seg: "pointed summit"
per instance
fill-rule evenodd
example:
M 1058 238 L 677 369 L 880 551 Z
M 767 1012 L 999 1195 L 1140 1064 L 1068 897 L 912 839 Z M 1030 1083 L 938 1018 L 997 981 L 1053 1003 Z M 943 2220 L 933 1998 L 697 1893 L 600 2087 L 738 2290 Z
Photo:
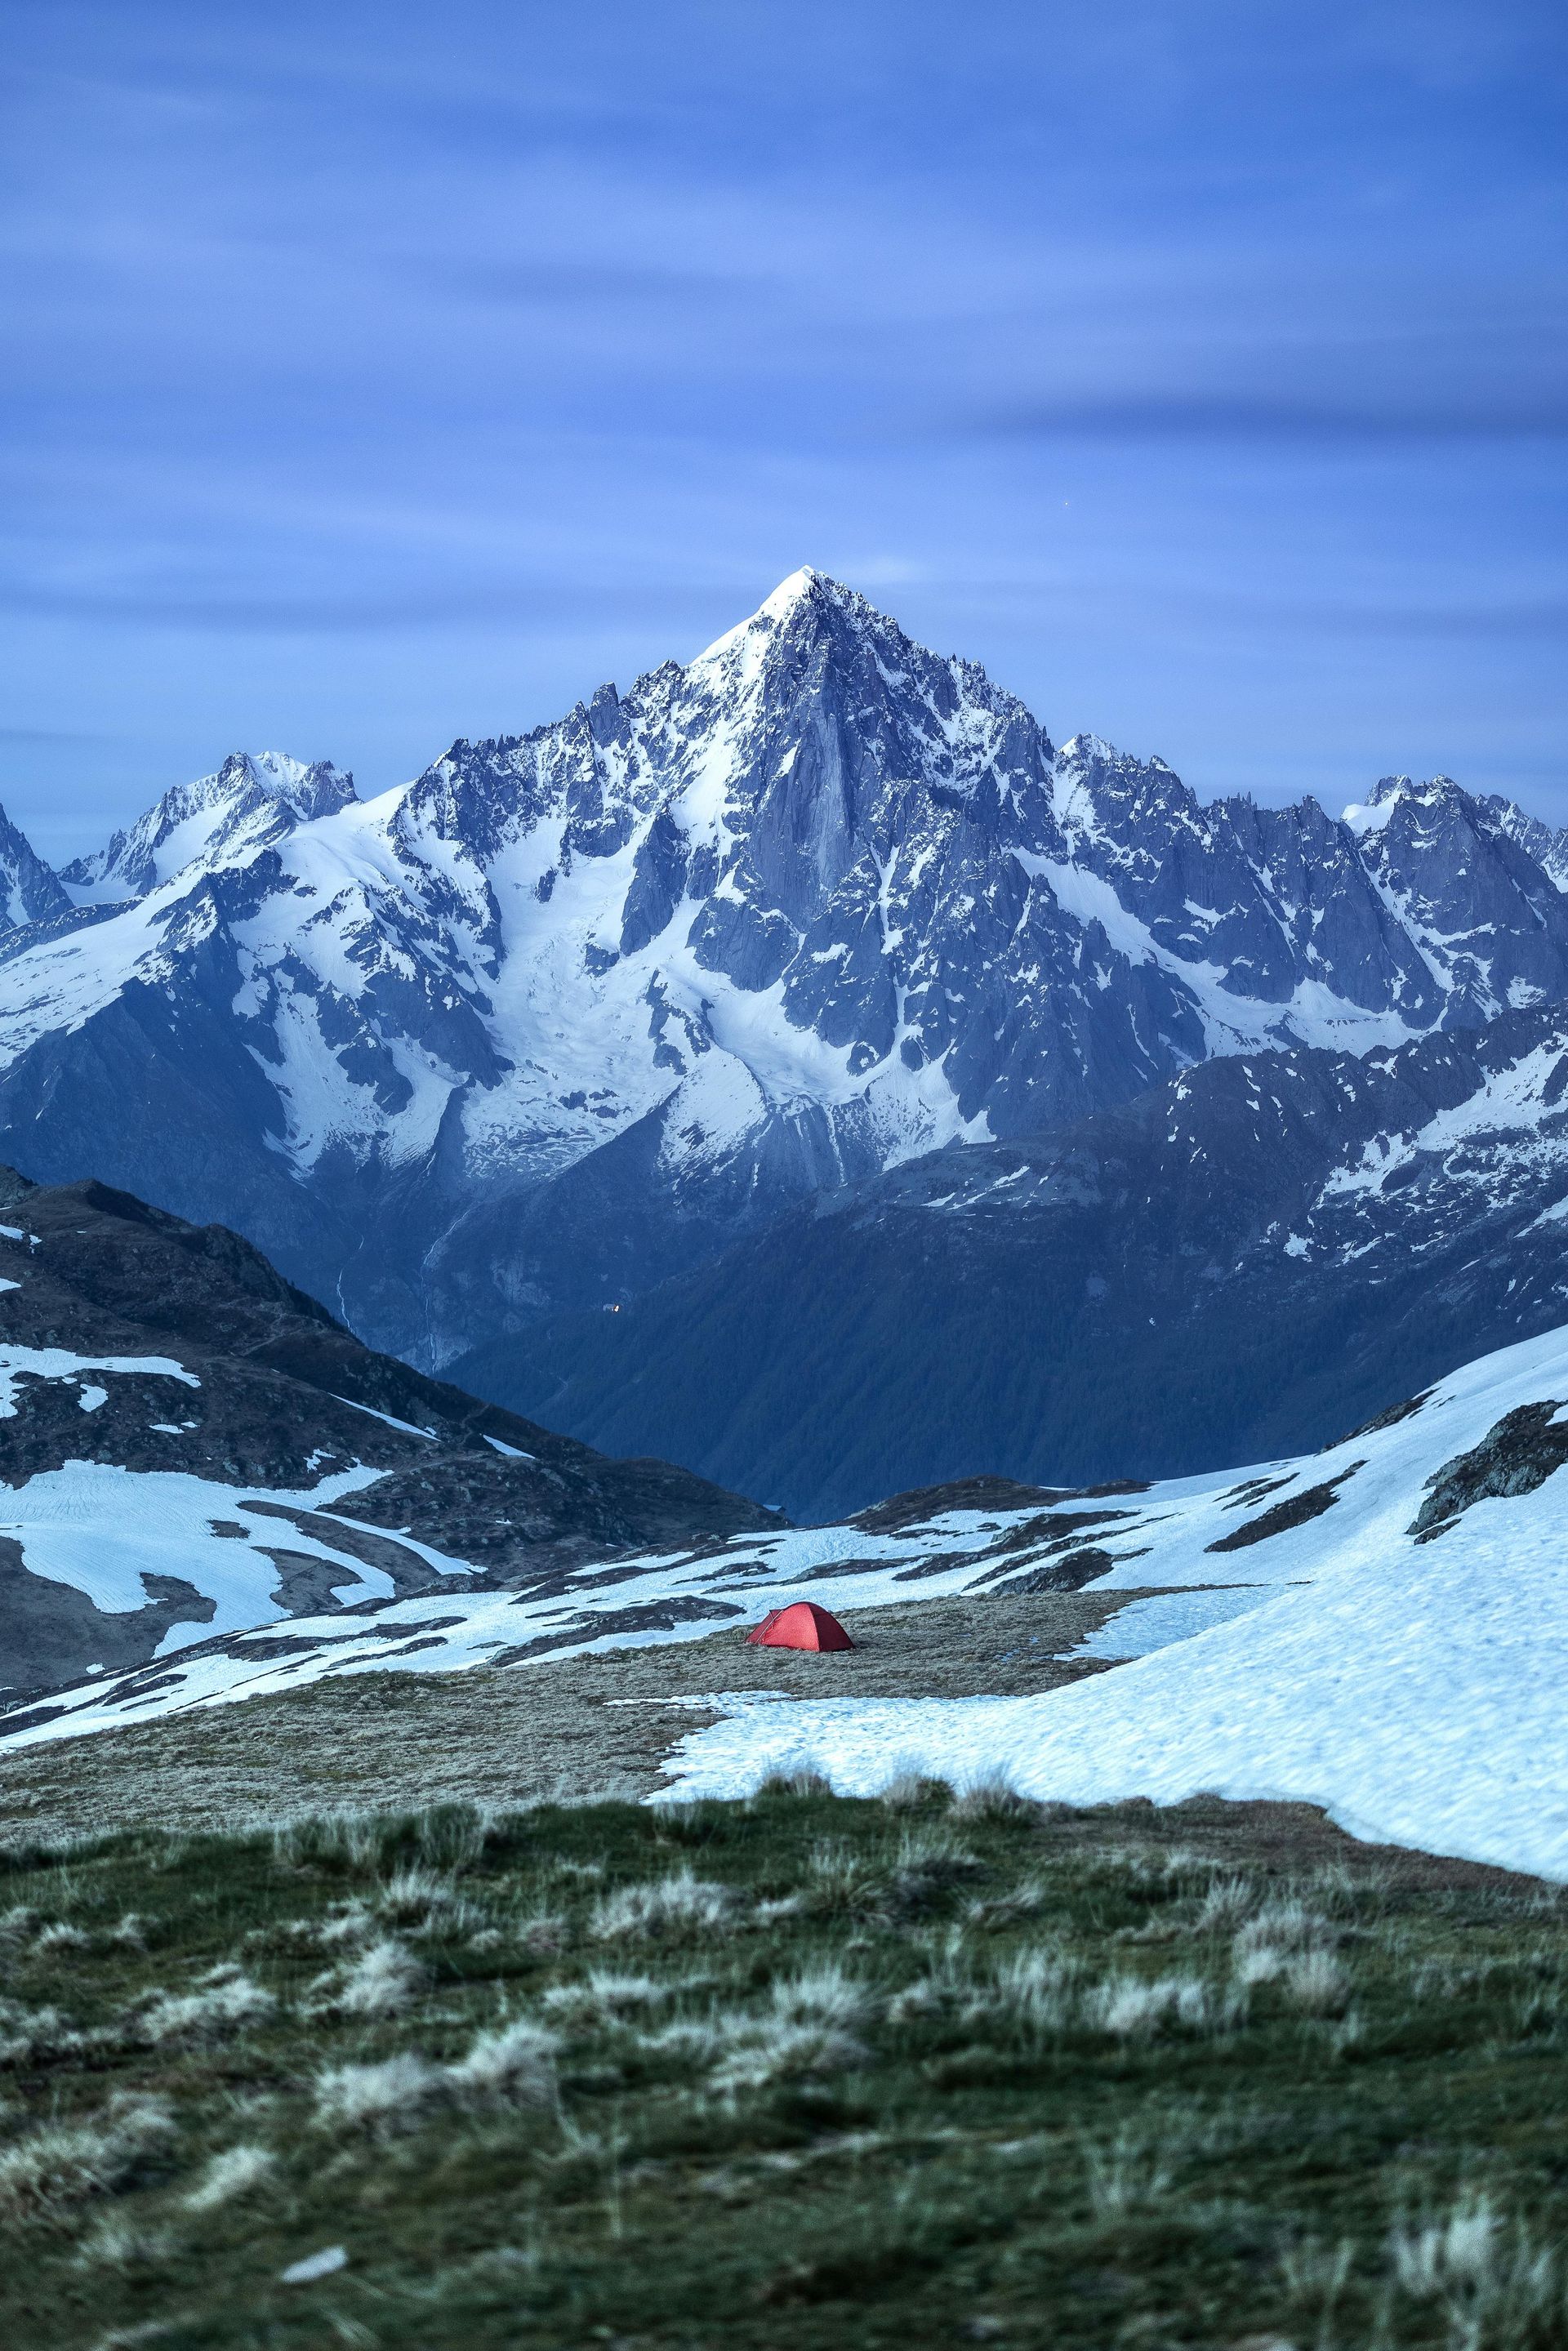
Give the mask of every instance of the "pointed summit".
M 811 566 L 802 566 L 780 581 L 747 624 L 750 628 L 765 622 L 784 628 L 805 614 L 826 616 L 835 613 L 862 627 L 890 632 L 903 641 L 904 634 L 899 623 L 860 591 Z
M 810 598 L 819 585 L 833 590 L 837 585 L 810 565 L 800 567 L 779 583 L 758 610 L 758 618 L 783 619 L 795 606 Z
M 752 614 L 725 631 L 695 657 L 696 663 L 705 664 L 723 656 L 758 632 L 768 632 L 788 622 L 803 607 L 818 600 L 821 587 L 836 588 L 810 566 L 802 566 L 780 581 Z
M 1382 777 L 1368 795 L 1365 803 L 1351 803 L 1342 810 L 1341 821 L 1360 837 L 1383 831 L 1399 809 L 1457 810 L 1467 817 L 1487 803 L 1477 801 L 1454 778 L 1440 772 L 1427 779 L 1417 779 L 1405 773 Z
M 909 643 L 898 624 L 862 594 L 812 566 L 802 566 L 781 580 L 750 616 L 729 629 L 696 656 L 696 664 L 705 664 L 732 653 L 735 649 L 837 616 L 862 631 L 879 632 L 901 644 Z

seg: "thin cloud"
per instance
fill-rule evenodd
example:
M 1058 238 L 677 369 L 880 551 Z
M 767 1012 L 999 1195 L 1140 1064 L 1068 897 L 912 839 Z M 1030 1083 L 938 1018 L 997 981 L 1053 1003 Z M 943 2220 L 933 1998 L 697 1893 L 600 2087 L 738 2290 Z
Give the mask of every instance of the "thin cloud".
M 951 421 L 950 429 L 960 436 L 1002 440 L 1063 438 L 1121 440 L 1177 439 L 1333 442 L 1424 442 L 1435 440 L 1559 440 L 1568 434 L 1568 393 L 1512 396 L 1502 387 L 1495 393 L 1461 392 L 1446 399 L 1415 399 L 1401 406 L 1370 400 L 1235 393 L 1110 393 L 1094 398 L 1023 402 L 984 410 Z

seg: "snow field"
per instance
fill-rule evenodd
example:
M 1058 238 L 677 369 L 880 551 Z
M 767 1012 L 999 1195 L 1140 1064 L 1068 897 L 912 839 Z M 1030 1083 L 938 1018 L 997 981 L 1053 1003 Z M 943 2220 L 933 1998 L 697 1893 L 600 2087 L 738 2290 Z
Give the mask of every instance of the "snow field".
M 1568 1878 L 1568 1478 L 1476 1503 L 1432 1541 L 1409 1533 L 1433 1477 L 1522 1405 L 1568 1401 L 1568 1330 L 1483 1358 L 1440 1383 L 1406 1416 L 1303 1458 L 1103 1498 L 1102 1521 L 1077 1535 L 1114 1562 L 1086 1591 L 1138 1595 L 1085 1642 L 1082 1655 L 1126 1662 L 1038 1698 L 802 1700 L 688 1689 L 724 1719 L 684 1738 L 669 1765 L 673 1794 L 739 1796 L 773 1772 L 810 1765 L 845 1791 L 870 1792 L 911 1768 L 962 1786 L 1002 1773 L 1028 1795 L 1091 1803 L 1142 1795 L 1166 1803 L 1200 1792 L 1316 1802 L 1353 1833 Z M 465 1672 L 547 1638 L 551 1647 L 514 1668 L 547 1672 L 552 1658 L 746 1631 L 775 1606 L 811 1598 L 837 1613 L 999 1590 L 1060 1560 L 1064 1543 L 1052 1508 L 948 1512 L 892 1535 L 848 1524 L 739 1538 L 720 1551 L 675 1551 L 578 1571 L 543 1589 L 391 1597 L 390 1579 L 288 1528 L 287 1544 L 340 1566 L 355 1614 L 290 1617 L 287 1654 L 277 1654 L 277 1574 L 261 1546 L 279 1541 L 279 1520 L 247 1509 L 245 1493 L 194 1477 L 75 1463 L 0 1491 L 0 1511 L 32 1572 L 78 1586 L 108 1612 L 141 1607 L 151 1573 L 183 1576 L 217 1604 L 212 1625 L 176 1627 L 155 1667 L 81 1684 L 17 1715 L 11 1740 L 33 1743 L 297 1687 L 341 1672 Z M 150 1368 L 154 1359 L 36 1364 L 13 1349 L 9 1367 L 64 1377 Z M 272 1500 L 319 1508 L 374 1479 L 360 1468 Z M 462 1572 L 464 1562 L 417 1545 L 436 1572 Z M 245 1541 L 216 1536 L 215 1520 L 244 1527 Z

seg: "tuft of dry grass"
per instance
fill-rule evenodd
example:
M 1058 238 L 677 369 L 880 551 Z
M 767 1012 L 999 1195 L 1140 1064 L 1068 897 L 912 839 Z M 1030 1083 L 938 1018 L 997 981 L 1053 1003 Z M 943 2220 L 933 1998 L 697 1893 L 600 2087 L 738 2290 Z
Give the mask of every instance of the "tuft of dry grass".
M 770 1987 L 767 2002 L 757 2008 L 715 2005 L 701 2018 L 684 2018 L 635 2035 L 639 2046 L 653 2054 L 684 2059 L 695 2074 L 706 2073 L 708 2089 L 726 2098 L 785 2081 L 832 2074 L 864 2063 L 868 2053 L 859 2032 L 872 2021 L 877 2003 L 870 1990 L 834 1963 L 829 1962 L 778 1978 Z
M 34 1949 L 57 1957 L 68 1953 L 89 1950 L 91 1946 L 91 1937 L 86 1930 L 72 1923 L 57 1921 L 42 1928 L 34 1938 Z
M 905 1829 L 888 1876 L 881 1907 L 894 1918 L 905 1920 L 926 1915 L 937 1907 L 952 1887 L 981 1868 L 977 1855 L 941 1829 Z
M 1199 1977 L 1175 1973 L 1151 1980 L 1127 1975 L 1113 1977 L 1093 1987 L 1083 1999 L 1082 2012 L 1085 2022 L 1092 2028 L 1122 2041 L 1148 2040 L 1169 2029 L 1198 2033 L 1214 2026 L 1218 2015 L 1209 1986 Z
M 344 1813 L 310 1815 L 276 1824 L 271 1837 L 275 1865 L 288 1872 L 300 1872 L 334 1865 L 361 1868 L 373 1865 L 379 1860 L 385 1835 L 385 1821 L 374 1814 Z
M 571 1938 L 570 1922 L 563 1913 L 538 1908 L 519 1921 L 515 1930 L 516 1939 L 521 1949 L 531 1956 L 543 1959 L 558 1957 L 567 1949 Z
M 77 2030 L 67 2016 L 52 2005 L 32 2010 L 18 2002 L 0 1999 L 0 2067 L 15 2067 L 77 2054 L 89 2045 L 88 2037 Z
M 347 2064 L 319 2071 L 314 2084 L 316 2121 L 326 2128 L 390 2137 L 417 2128 L 442 2105 L 506 2104 L 555 2108 L 558 2103 L 555 2061 L 559 2044 L 558 2035 L 530 2021 L 518 2019 L 477 2033 L 463 2058 L 449 2066 L 434 2064 L 417 2051 L 404 2051 L 379 2062 Z
M 784 1798 L 804 1799 L 828 1797 L 833 1793 L 831 1780 L 815 1766 L 805 1765 L 789 1771 L 776 1770 L 760 1781 L 749 1802 L 754 1807 L 758 1802 Z
M 580 2028 L 610 2025 L 664 2004 L 672 1995 L 674 1986 L 646 1975 L 620 1974 L 595 1969 L 579 1980 L 551 1987 L 543 1993 L 541 2006 L 565 2024 Z
M 428 1973 L 416 1958 L 393 1938 L 383 1938 L 323 1980 L 319 2009 L 324 2012 L 370 2019 L 385 2019 L 405 2012 L 424 1988 Z
M 0 2152 L 0 2211 L 15 2223 L 52 2217 L 65 2209 L 122 2188 L 147 2157 L 165 2146 L 174 2134 L 169 2108 L 159 2099 L 135 2096 L 114 2098 L 98 2119 L 82 2123 L 45 2125 Z
M 838 1838 L 818 1838 L 807 1848 L 804 1879 L 799 1890 L 804 1908 L 814 1917 L 861 1916 L 871 1914 L 879 1905 L 884 1882 L 873 1855 L 860 1851 L 851 1841 Z
M 1352 1987 L 1349 1972 L 1333 1951 L 1319 1946 L 1292 1955 L 1286 1965 L 1285 1980 L 1291 2002 L 1304 2013 L 1312 2016 L 1341 2016 L 1348 2006 Z
M 865 1988 L 831 1963 L 775 1981 L 766 2010 L 718 2020 L 725 2053 L 712 2070 L 711 2086 L 723 2096 L 764 2088 L 776 2083 L 838 2073 L 865 2063 L 867 2053 L 857 2031 L 869 2018 L 873 2003 Z
M 223 1965 L 210 1971 L 189 1994 L 157 1993 L 131 2013 L 126 2028 L 131 2036 L 155 2045 L 205 2043 L 225 2038 L 270 2020 L 277 2006 L 275 1996 L 234 1966 Z
M 879 1793 L 878 1802 L 895 1813 L 919 1810 L 937 1802 L 945 1805 L 950 1801 L 951 1792 L 946 1783 L 927 1776 L 917 1764 L 906 1761 L 895 1765 L 892 1775 Z
M 1204 1892 L 1193 1921 L 1193 1931 L 1200 1936 L 1237 1930 L 1259 1907 L 1262 1897 L 1256 1883 L 1245 1876 L 1228 1873 L 1214 1876 Z
M 976 1822 L 1024 1820 L 1037 1810 L 1032 1801 L 1020 1793 L 1002 1771 L 993 1771 L 967 1782 L 954 1798 L 950 1810 L 952 1818 Z
M 831 1960 L 777 1979 L 770 1989 L 770 2015 L 789 2024 L 811 2023 L 850 2030 L 864 2026 L 872 2012 L 875 2001 L 867 1987 Z
M 736 1907 L 734 1893 L 727 1885 L 697 1879 L 688 1867 L 656 1880 L 627 1886 L 600 1898 L 589 1919 L 589 1934 L 601 1941 L 655 1942 L 685 1939 L 722 1931 L 733 1922 Z
M 79 2240 L 72 2265 L 84 2270 L 112 2270 L 129 2277 L 166 2265 L 173 2257 L 177 2247 L 170 2231 L 115 2214 L 104 2220 Z
M 1462 2199 L 1447 2215 L 1396 2225 L 1388 2241 L 1387 2254 L 1396 2291 L 1409 2301 L 1438 2307 L 1452 2351 L 1524 2351 L 1561 2343 L 1568 2318 L 1568 2302 L 1556 2249 L 1538 2241 L 1522 2221 L 1508 2225 L 1494 2203 L 1484 2195 Z
M 214 2210 L 252 2194 L 272 2183 L 278 2172 L 277 2158 L 269 2150 L 257 2145 L 241 2143 L 215 2154 L 183 2199 L 186 2210 L 198 2212 Z
M 1238 1928 L 1232 1947 L 1239 1958 L 1252 1949 L 1270 1948 L 1283 1951 L 1297 1951 L 1312 1946 L 1330 1945 L 1337 1938 L 1334 1928 L 1320 1912 L 1311 1909 L 1299 1897 L 1289 1897 L 1258 1906 Z
M 486 1923 L 484 1913 L 458 1891 L 453 1881 L 422 1867 L 407 1867 L 393 1874 L 374 1895 L 374 1910 L 380 1917 L 405 1931 L 422 1935 L 442 1934 L 455 1937 L 466 1934 Z
M 867 2051 L 854 2036 L 823 2022 L 806 2021 L 792 2023 L 769 2021 L 742 2034 L 737 2034 L 710 2076 L 712 2088 L 723 2096 L 767 2088 L 778 2083 L 838 2074 L 866 2062 Z
M 314 2079 L 315 2117 L 319 2126 L 332 2129 L 389 2135 L 417 2127 L 433 2106 L 450 2094 L 446 2069 L 431 2064 L 417 2052 L 406 2051 L 379 2062 L 349 2064 L 320 2070 Z
M 1049 1883 L 1039 1877 L 1025 1878 L 1001 1895 L 974 1899 L 967 1907 L 966 1916 L 969 1924 L 984 1930 L 1003 1930 L 1040 1916 L 1052 1906 L 1053 1895 Z
M 557 2102 L 556 2055 L 559 2043 L 554 2032 L 521 2018 L 478 2034 L 461 2061 L 447 2069 L 447 2079 L 458 2095 L 481 2100 L 502 2101 L 527 2105 L 553 2106 Z

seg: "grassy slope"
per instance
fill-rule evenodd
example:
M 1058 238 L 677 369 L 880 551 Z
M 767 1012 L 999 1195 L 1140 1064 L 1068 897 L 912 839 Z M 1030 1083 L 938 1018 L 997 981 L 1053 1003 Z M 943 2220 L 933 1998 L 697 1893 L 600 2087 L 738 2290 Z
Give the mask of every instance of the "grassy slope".
M 332 1674 L 312 1685 L 216 1706 L 193 1707 L 87 1737 L 0 1748 L 0 1841 L 20 1833 L 54 1836 L 132 1823 L 190 1832 L 275 1816 L 283 1790 L 297 1807 L 389 1810 L 444 1801 L 507 1810 L 545 1798 L 639 1798 L 670 1787 L 660 1767 L 683 1737 L 714 1718 L 683 1702 L 695 1693 L 755 1689 L 807 1698 L 1036 1695 L 1108 1667 L 1077 1654 L 1079 1645 L 1139 1593 L 958 1595 L 842 1611 L 856 1647 L 844 1653 L 811 1653 L 748 1646 L 733 1625 L 707 1636 L 557 1658 L 529 1667 Z
M 1568 2342 L 1554 2243 L 1568 2226 L 1568 1916 L 1550 1891 L 1479 1870 L 1352 1848 L 1303 1813 L 1206 1805 L 1074 1814 L 906 1790 L 902 1802 L 852 1802 L 811 1791 L 768 1792 L 748 1806 L 540 1808 L 493 1823 L 463 1809 L 183 1842 L 150 1832 L 0 1861 L 0 2339 L 13 2351 L 158 2344 L 172 2351 L 542 2345 L 820 2346 L 999 2342 L 1015 2345 L 1542 2345 Z M 347 2263 L 310 2283 L 283 2283 L 290 2263 L 340 2245 Z

